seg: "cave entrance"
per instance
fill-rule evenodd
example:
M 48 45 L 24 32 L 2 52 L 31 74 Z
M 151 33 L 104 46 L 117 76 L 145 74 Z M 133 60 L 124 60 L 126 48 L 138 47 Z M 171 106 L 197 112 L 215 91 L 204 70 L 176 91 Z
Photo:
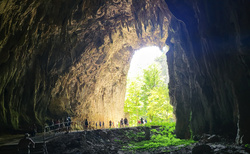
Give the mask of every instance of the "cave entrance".
M 169 81 L 168 73 L 168 69 L 166 59 L 166 53 L 168 50 L 167 46 L 160 50 L 159 47 L 153 46 L 149 46 L 136 51 L 133 56 L 128 74 L 127 81 L 126 94 L 124 107 L 124 111 L 127 117 L 129 117 L 130 125 L 132 126 L 136 126 L 141 118 L 145 120 L 154 122 L 169 121 L 174 121 L 173 108 L 170 104 L 168 89 L 167 85 Z

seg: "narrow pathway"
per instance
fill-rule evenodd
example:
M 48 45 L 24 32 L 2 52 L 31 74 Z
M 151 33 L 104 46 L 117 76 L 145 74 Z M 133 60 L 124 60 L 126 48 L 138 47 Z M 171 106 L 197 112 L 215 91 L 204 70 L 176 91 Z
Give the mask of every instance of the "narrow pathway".
M 47 152 L 46 143 L 50 141 L 50 140 L 63 135 L 67 133 L 64 131 L 55 132 L 53 131 L 49 131 L 51 132 L 41 133 L 36 133 L 38 134 L 34 137 L 31 137 L 31 138 L 35 143 L 35 148 L 31 149 L 31 153 L 36 154 L 47 154 Z M 6 137 L 6 142 L 4 142 L 4 138 L 5 137 L 1 138 L 0 149 L 1 154 L 12 154 L 17 153 L 18 149 L 17 145 L 18 145 L 20 139 L 24 137 L 20 135 L 13 135 L 11 136 Z M 82 132 L 87 131 L 85 130 L 75 130 L 68 132 L 71 133 L 78 132 Z M 121 129 L 119 128 L 111 128 L 114 129 Z M 86 130 L 88 131 L 92 131 L 94 130 Z M 96 129 L 99 130 L 101 129 Z M 104 130 L 103 128 L 102 130 Z

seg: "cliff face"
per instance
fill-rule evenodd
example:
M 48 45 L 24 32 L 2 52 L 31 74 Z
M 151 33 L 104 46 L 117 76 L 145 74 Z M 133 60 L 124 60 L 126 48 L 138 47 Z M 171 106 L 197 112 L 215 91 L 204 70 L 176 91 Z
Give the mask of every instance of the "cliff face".
M 89 121 L 117 121 L 124 116 L 123 109 L 123 105 L 125 97 L 126 79 L 130 61 L 132 57 L 134 50 L 150 45 L 164 46 L 167 35 L 168 22 L 170 18 L 166 3 L 161 0 L 146 0 L 141 1 L 129 0 L 97 0 L 85 1 L 79 0 L 73 1 L 61 0 L 59 1 L 49 0 L 45 2 L 38 0 L 33 1 L 29 0 L 20 1 L 16 0 L 2 0 L 0 4 L 0 82 L 0 116 L 1 130 L 25 128 L 29 124 L 34 122 L 42 125 L 46 119 L 57 118 L 62 118 L 68 115 L 73 116 L 73 120 L 83 120 L 87 117 Z
M 191 135 L 200 135 L 203 133 L 214 133 L 228 136 L 232 138 L 236 138 L 236 142 L 241 143 L 250 143 L 250 138 L 249 125 L 250 121 L 248 108 L 250 108 L 250 93 L 249 89 L 250 85 L 250 53 L 250 17 L 249 15 L 250 5 L 249 1 L 239 0 L 241 1 L 192 1 L 186 0 L 182 1 L 170 0 L 165 0 L 169 8 L 173 15 L 169 29 L 169 37 L 166 42 L 170 46 L 170 50 L 167 54 L 168 60 L 170 79 L 169 88 L 171 101 L 175 108 L 177 120 L 176 134 L 180 137 L 185 138 Z

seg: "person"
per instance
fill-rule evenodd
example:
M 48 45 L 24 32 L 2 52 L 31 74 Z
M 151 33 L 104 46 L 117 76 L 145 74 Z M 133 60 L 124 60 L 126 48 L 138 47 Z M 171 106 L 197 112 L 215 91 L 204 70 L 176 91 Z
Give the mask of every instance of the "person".
M 24 138 L 21 139 L 18 144 L 18 153 L 20 154 L 24 153 L 28 154 L 26 153 L 30 154 L 30 146 L 32 145 L 33 148 L 35 148 L 35 142 L 28 136 L 30 136 L 27 132 L 24 137 Z
M 143 118 L 141 116 L 141 124 L 144 124 Z
M 121 118 L 120 123 L 120 127 L 123 127 L 123 118 Z
M 89 120 L 85 119 L 85 128 L 87 131 L 88 127 L 88 121 Z
M 64 124 L 66 128 L 68 125 L 68 117 L 65 117 L 64 120 Z
M 128 121 L 126 117 L 125 116 L 124 122 L 125 128 L 128 124 Z
M 97 128 L 97 121 L 96 123 L 96 130 Z
M 104 120 L 103 122 L 103 129 L 104 127 Z
M 68 126 L 72 125 L 71 124 L 71 118 L 69 117 L 67 118 Z
M 112 125 L 112 121 L 110 119 L 109 123 L 109 127 L 110 129 Z
M 101 121 L 99 121 L 99 125 L 101 129 Z
M 71 120 L 70 116 L 68 116 L 67 121 L 67 132 L 65 133 L 69 133 L 70 128 L 71 124 Z

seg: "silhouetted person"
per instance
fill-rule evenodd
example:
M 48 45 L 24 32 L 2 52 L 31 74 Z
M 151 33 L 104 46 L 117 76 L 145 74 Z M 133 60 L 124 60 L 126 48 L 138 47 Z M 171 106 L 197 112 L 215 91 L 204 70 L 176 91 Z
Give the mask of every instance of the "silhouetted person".
M 21 154 L 30 154 L 30 146 L 32 145 L 33 148 L 35 148 L 35 142 L 30 138 L 28 133 L 26 133 L 24 137 L 24 138 L 21 139 L 18 144 L 18 153 Z
M 141 124 L 144 124 L 143 118 L 141 118 Z
M 88 122 L 86 118 L 85 120 L 85 127 L 86 131 L 88 127 Z
M 67 122 L 67 132 L 65 133 L 69 133 L 71 125 L 71 119 L 68 115 Z
M 100 129 L 101 127 L 101 120 L 99 123 Z
M 121 118 L 120 123 L 120 127 L 123 127 L 123 118 Z
M 124 120 L 124 125 L 127 126 L 128 125 L 128 121 L 126 117 Z
M 110 119 L 109 123 L 109 127 L 110 129 L 112 125 L 112 121 Z

